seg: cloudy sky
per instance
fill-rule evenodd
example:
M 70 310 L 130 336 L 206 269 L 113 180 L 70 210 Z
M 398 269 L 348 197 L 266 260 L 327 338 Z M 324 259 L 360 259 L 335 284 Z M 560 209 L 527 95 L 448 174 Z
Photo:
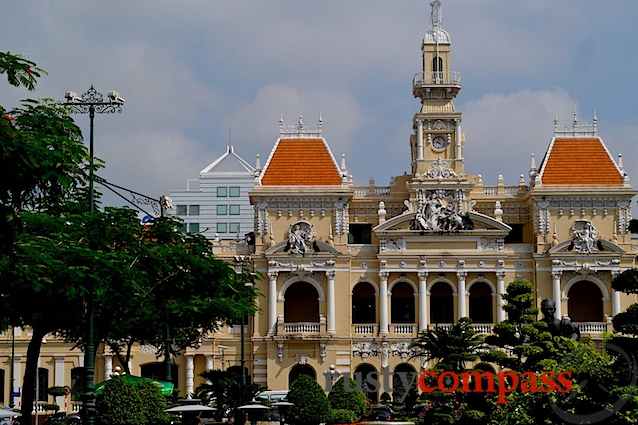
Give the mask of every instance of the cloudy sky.
M 379 186 L 387 186 L 391 176 L 410 171 L 408 142 L 413 116 L 420 104 L 411 94 L 412 77 L 421 70 L 421 41 L 429 25 L 430 0 L 108 0 L 31 0 L 5 3 L 0 18 L 0 50 L 23 54 L 48 72 L 34 94 L 0 84 L 0 103 L 9 109 L 25 97 L 48 97 L 62 100 L 67 89 L 83 94 L 91 85 L 104 94 L 116 88 L 126 100 L 122 114 L 95 116 L 95 153 L 108 164 L 100 174 L 111 182 L 154 197 L 186 187 L 186 178 L 197 178 L 199 171 L 223 153 L 230 139 L 237 153 L 254 165 L 256 153 L 265 159 L 278 136 L 278 121 L 282 114 L 286 124 L 296 124 L 301 104 L 304 124 L 315 124 L 321 113 L 325 137 L 338 159 L 344 152 L 356 185 L 366 186 L 371 176 Z M 599 131 L 614 158 L 621 153 L 633 184 L 638 187 L 637 141 L 638 137 L 638 0 L 443 0 L 443 26 L 452 39 L 452 69 L 462 73 L 462 89 L 454 104 L 463 114 L 463 130 L 466 136 L 466 170 L 483 176 L 486 185 L 494 184 L 501 173 L 507 184 L 516 185 L 521 174 L 528 175 L 531 153 L 541 159 L 553 134 L 553 119 L 570 124 L 575 108 L 580 121 L 591 122 L 596 111 Z M 76 119 L 88 137 L 88 116 L 76 115 Z M 105 203 L 120 205 L 118 198 L 108 194 Z

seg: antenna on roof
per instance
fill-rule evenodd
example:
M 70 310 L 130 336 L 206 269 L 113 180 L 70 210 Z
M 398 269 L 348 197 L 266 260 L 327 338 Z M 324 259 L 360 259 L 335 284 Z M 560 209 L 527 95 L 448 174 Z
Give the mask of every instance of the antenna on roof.
M 303 127 L 302 116 L 302 96 L 300 92 L 299 95 L 299 128 L 301 128 Z
M 578 122 L 577 115 L 577 102 L 575 98 L 574 101 L 574 119 L 573 123 L 575 127 L 576 126 Z
M 230 152 L 232 149 L 231 139 L 232 140 L 231 134 L 232 136 L 231 130 L 232 132 L 232 128 L 233 127 L 229 126 L 228 141 L 228 151 Z

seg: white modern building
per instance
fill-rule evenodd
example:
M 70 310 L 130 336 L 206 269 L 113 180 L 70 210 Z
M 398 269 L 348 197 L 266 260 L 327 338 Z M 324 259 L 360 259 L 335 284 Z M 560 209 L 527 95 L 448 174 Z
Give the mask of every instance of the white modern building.
M 176 215 L 183 219 L 185 231 L 202 233 L 207 239 L 215 240 L 244 239 L 245 235 L 253 231 L 254 225 L 254 208 L 250 203 L 248 193 L 254 187 L 255 175 L 255 169 L 243 159 L 235 153 L 233 146 L 228 145 L 225 153 L 201 171 L 198 179 L 188 179 L 186 190 L 170 190 L 170 196 L 172 200 L 173 208 L 168 210 L 169 214 Z

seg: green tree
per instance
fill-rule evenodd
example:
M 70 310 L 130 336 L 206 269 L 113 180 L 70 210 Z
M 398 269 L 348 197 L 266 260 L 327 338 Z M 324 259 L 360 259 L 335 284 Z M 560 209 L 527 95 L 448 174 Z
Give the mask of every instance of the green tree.
M 295 381 L 291 384 L 288 396 L 288 400 L 295 404 L 288 409 L 287 422 L 293 425 L 317 425 L 323 423 L 328 419 L 330 412 L 330 404 L 323 390 L 315 378 L 307 375 L 299 375 Z
M 369 413 L 369 407 L 367 402 L 365 392 L 356 390 L 356 383 L 353 379 L 348 377 L 348 382 L 345 381 L 346 377 L 342 377 L 333 385 L 331 393 L 327 394 L 331 409 L 344 409 L 353 413 L 357 420 L 358 420 L 365 416 Z M 349 390 L 346 390 L 346 385 L 348 385 Z
M 479 355 L 485 348 L 482 339 L 475 331 L 470 318 L 461 318 L 457 324 L 452 325 L 449 329 L 443 328 L 437 328 L 421 332 L 410 346 L 415 350 L 415 355 L 426 361 L 437 361 L 431 369 L 438 372 L 448 371 L 459 374 L 467 370 L 467 366 L 479 359 Z M 468 403 L 468 394 L 461 392 L 446 392 L 435 390 L 427 395 L 424 421 L 428 424 L 472 424 L 476 419 L 483 420 L 484 414 L 477 409 L 480 405 Z M 428 382 L 429 387 L 436 387 L 438 383 Z

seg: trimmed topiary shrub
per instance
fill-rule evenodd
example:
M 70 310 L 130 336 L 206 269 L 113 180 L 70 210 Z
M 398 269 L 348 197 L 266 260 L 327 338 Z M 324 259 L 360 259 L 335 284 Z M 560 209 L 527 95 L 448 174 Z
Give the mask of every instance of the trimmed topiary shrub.
M 330 413 L 330 406 L 324 391 L 318 383 L 315 378 L 307 375 L 299 375 L 296 380 L 292 383 L 287 397 L 290 402 L 295 404 L 288 409 L 286 417 L 287 423 L 294 425 L 317 425 L 327 421 Z
M 359 417 L 351 411 L 347 409 L 332 409 L 328 418 L 326 422 L 329 424 L 351 424 L 359 422 Z
M 67 388 L 63 386 L 52 386 L 47 389 L 47 394 L 48 394 L 54 397 L 63 396 L 67 395 Z
M 96 407 L 98 411 L 96 421 L 98 425 L 147 425 L 147 420 L 142 410 L 142 400 L 137 390 L 129 383 L 118 377 L 112 377 L 104 387 L 102 393 L 96 398 Z
M 356 418 L 355 422 L 369 413 L 369 407 L 367 402 L 365 393 L 362 391 L 355 391 L 356 383 L 353 379 L 348 377 L 348 381 L 345 381 L 345 377 L 342 377 L 333 385 L 332 390 L 329 394 L 328 397 L 329 402 L 332 409 L 346 409 L 353 413 Z M 349 385 L 349 391 L 346 391 L 345 385 Z M 344 423 L 342 422 L 334 422 L 337 423 Z
M 160 389 L 154 384 L 150 382 L 143 382 L 138 385 L 136 389 L 141 399 L 141 410 L 149 425 L 166 425 L 170 424 L 172 418 L 170 414 L 163 411 L 168 408 L 166 398 L 161 393 Z

